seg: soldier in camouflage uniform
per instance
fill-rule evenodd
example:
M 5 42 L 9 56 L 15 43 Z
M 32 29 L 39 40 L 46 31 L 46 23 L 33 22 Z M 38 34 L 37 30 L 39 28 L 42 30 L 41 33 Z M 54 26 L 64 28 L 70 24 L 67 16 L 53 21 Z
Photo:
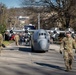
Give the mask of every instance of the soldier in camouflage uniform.
M 3 41 L 3 37 L 1 33 L 0 36 L 0 55 L 1 53 L 1 49 Z
M 61 55 L 62 53 L 62 49 L 63 51 L 63 56 L 66 68 L 66 71 L 68 71 L 72 69 L 72 62 L 74 57 L 73 52 L 73 46 L 75 49 L 75 54 L 76 52 L 76 47 L 75 40 L 71 37 L 71 33 L 70 32 L 66 32 L 66 37 L 64 37 L 61 43 L 60 50 Z
M 15 42 L 18 47 L 19 44 L 19 35 L 17 33 L 14 38 Z

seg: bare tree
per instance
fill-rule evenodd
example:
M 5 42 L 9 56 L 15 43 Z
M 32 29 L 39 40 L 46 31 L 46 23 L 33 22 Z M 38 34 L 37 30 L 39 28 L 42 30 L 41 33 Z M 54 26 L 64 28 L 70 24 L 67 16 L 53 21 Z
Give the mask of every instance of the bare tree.
M 58 16 L 59 23 L 60 22 L 61 22 L 63 26 L 64 27 L 68 28 L 69 27 L 71 23 L 70 23 L 73 17 L 74 18 L 75 18 L 75 14 L 74 14 L 76 10 L 75 7 L 76 1 L 74 0 L 23 0 L 23 5 L 27 6 L 28 4 L 32 6 L 41 6 L 46 7 L 49 11 L 49 12 L 53 11 L 57 12 Z
M 44 3 L 47 3 L 49 8 L 50 8 L 57 12 L 58 13 L 58 17 L 59 21 L 63 24 L 63 26 L 67 27 L 66 28 L 70 26 L 70 22 L 73 16 L 76 16 L 74 15 L 73 14 L 72 12 L 76 11 L 71 9 L 75 6 L 76 1 L 74 0 L 55 0 L 55 2 L 52 2 L 52 0 L 44 0 Z
M 5 30 L 7 26 L 7 9 L 5 5 L 6 4 L 0 3 L 0 32 L 3 33 L 4 33 Z
M 6 8 L 4 4 L 0 3 L 0 23 L 1 25 L 4 21 L 6 16 Z
M 41 21 L 40 22 L 44 22 L 41 20 L 45 17 L 43 17 L 42 12 L 44 14 L 45 11 L 46 11 L 46 9 L 44 9 L 44 6 L 41 3 L 39 3 L 40 1 L 37 0 L 24 0 L 22 1 L 22 4 L 24 6 L 24 10 L 26 10 L 26 6 L 28 8 L 29 11 L 32 15 L 31 15 L 32 17 L 31 18 L 30 21 L 32 23 L 36 25 L 36 28 L 39 23 L 39 22 L 37 22 L 38 21 L 38 14 L 40 14 L 40 19 Z M 40 27 L 43 28 L 43 26 L 45 24 L 41 23 Z M 42 24 L 43 24 L 43 25 Z

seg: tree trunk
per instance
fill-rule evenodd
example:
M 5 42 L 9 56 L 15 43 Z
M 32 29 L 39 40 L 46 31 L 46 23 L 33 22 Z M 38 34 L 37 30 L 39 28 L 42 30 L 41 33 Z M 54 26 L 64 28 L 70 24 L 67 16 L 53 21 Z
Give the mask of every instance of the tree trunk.
M 66 28 L 69 28 L 70 26 L 70 17 L 69 12 L 68 14 L 66 11 L 65 16 Z

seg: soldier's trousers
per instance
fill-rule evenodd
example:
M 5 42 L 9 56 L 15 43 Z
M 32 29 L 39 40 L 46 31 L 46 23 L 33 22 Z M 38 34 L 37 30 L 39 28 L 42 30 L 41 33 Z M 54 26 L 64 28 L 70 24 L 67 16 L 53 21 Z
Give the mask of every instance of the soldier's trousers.
M 72 65 L 73 57 L 74 57 L 72 52 L 70 52 L 64 51 L 64 62 L 67 70 L 68 69 L 72 69 Z
M 18 46 L 19 45 L 19 41 L 15 41 L 16 45 Z

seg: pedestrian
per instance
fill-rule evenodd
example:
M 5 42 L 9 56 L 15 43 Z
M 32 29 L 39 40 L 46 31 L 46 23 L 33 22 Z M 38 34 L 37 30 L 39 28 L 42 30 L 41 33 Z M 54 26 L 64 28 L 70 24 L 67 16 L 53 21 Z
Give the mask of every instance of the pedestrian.
M 19 43 L 19 35 L 17 34 L 16 33 L 14 37 L 15 43 L 18 47 Z
M 19 43 L 21 46 L 24 41 L 24 38 L 23 33 L 20 33 L 19 37 L 20 37 Z
M 9 41 L 10 39 L 9 33 L 6 31 L 5 34 L 5 41 Z
M 71 34 L 68 30 L 66 33 L 66 37 L 64 37 L 61 43 L 60 50 L 61 55 L 63 50 L 63 56 L 66 69 L 66 71 L 68 71 L 72 69 L 72 64 L 74 57 L 73 52 L 73 48 L 75 48 L 75 54 L 76 52 L 76 46 L 75 41 L 71 36 Z
M 0 32 L 0 56 L 1 54 L 2 49 L 3 37 L 1 33 Z

